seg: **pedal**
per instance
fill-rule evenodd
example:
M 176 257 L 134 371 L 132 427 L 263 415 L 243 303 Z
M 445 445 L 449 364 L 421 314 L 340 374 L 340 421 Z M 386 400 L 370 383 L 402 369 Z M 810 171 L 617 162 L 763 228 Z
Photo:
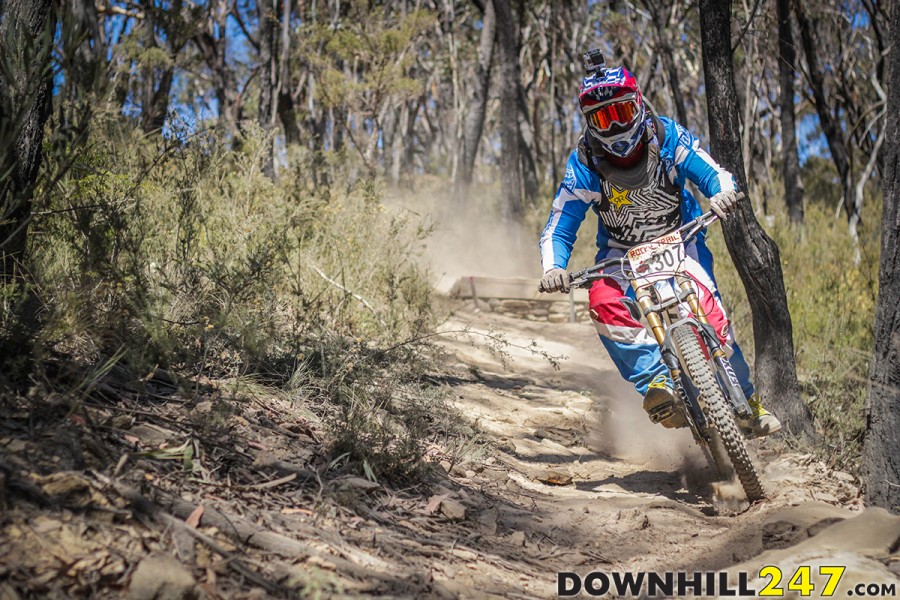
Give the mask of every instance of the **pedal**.
M 686 426 L 687 423 L 682 412 L 678 410 L 674 401 L 668 400 L 658 404 L 653 405 L 652 402 L 648 402 L 649 398 L 645 399 L 643 408 L 648 414 L 651 421 L 656 424 L 661 424 L 667 428 L 678 428 Z

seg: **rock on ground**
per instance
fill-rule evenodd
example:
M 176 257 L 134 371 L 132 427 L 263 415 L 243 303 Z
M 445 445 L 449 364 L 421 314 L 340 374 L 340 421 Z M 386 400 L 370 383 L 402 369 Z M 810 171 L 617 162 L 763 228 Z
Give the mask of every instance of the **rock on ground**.
M 128 594 L 128 600 L 190 600 L 196 597 L 194 577 L 186 568 L 173 557 L 167 554 L 154 554 L 142 560 L 132 576 Z

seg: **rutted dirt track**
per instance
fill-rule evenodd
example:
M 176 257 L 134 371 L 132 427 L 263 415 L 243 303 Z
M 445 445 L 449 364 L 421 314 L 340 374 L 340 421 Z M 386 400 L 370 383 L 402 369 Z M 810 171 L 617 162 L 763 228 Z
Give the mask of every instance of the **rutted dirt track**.
M 122 400 L 85 413 L 106 438 L 90 440 L 80 433 L 89 425 L 79 417 L 51 440 L 29 438 L 23 409 L 6 408 L 0 446 L 0 489 L 12 499 L 0 521 L 0 598 L 37 597 L 223 598 L 322 597 L 554 598 L 557 571 L 731 570 L 757 573 L 764 564 L 778 565 L 789 575 L 799 565 L 812 566 L 817 590 L 824 582 L 815 571 L 820 564 L 849 567 L 836 594 L 846 596 L 854 583 L 897 583 L 900 518 L 879 510 L 864 511 L 852 476 L 831 472 L 810 458 L 785 452 L 777 440 L 751 444 L 772 498 L 748 509 L 728 486 L 713 490 L 704 461 L 687 433 L 652 426 L 639 408 L 639 399 L 613 370 L 588 324 L 548 324 L 461 310 L 442 328 L 472 332 L 442 340 L 449 361 L 438 379 L 450 389 L 454 403 L 494 444 L 428 449 L 444 474 L 429 489 L 394 490 L 357 478 L 316 478 L 301 465 L 314 463 L 322 448 L 316 427 L 294 409 L 288 398 L 266 397 L 239 408 L 216 400 L 225 386 L 210 381 L 210 399 L 199 402 L 160 397 L 162 421 Z M 203 468 L 193 480 L 138 457 L 111 470 L 118 456 L 100 459 L 116 441 L 158 448 L 161 440 L 179 440 L 176 413 L 209 420 L 223 407 L 231 437 L 224 447 L 204 445 Z M 242 464 L 231 471 L 243 482 L 215 480 L 216 463 L 227 460 Z M 534 350 L 566 356 L 557 370 Z M 499 332 L 509 343 L 498 353 L 488 338 Z
M 750 448 L 761 465 L 770 500 L 749 508 L 737 500 L 735 486 L 711 487 L 703 457 L 685 430 L 673 431 L 652 425 L 641 410 L 639 397 L 622 381 L 603 352 L 589 324 L 552 324 L 516 320 L 490 314 L 462 313 L 457 318 L 479 332 L 506 331 L 511 360 L 504 360 L 481 347 L 455 342 L 446 344 L 479 382 L 459 385 L 456 402 L 464 411 L 500 440 L 508 479 L 497 493 L 509 503 L 499 511 L 499 536 L 509 538 L 524 531 L 526 555 L 539 546 L 545 550 L 539 558 L 543 566 L 521 580 L 519 592 L 543 598 L 556 595 L 555 572 L 679 570 L 746 570 L 756 574 L 766 563 L 782 567 L 786 572 L 802 565 L 843 564 L 849 568 L 837 595 L 845 595 L 851 581 L 897 582 L 896 550 L 900 537 L 900 519 L 881 511 L 863 511 L 856 487 L 848 474 L 830 472 L 810 457 L 787 453 L 778 441 L 753 441 Z M 567 356 L 558 370 L 526 348 L 534 341 L 549 353 Z M 485 564 L 470 575 L 474 586 L 480 576 L 491 582 L 499 573 Z M 565 482 L 571 477 L 569 485 L 551 485 L 541 481 Z

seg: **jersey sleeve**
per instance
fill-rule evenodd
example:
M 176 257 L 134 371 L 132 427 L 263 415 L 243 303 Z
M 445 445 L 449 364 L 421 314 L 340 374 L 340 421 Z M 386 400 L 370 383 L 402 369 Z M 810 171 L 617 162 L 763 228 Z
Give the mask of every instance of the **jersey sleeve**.
M 691 134 L 688 130 L 679 124 L 673 123 L 677 138 L 674 154 L 674 164 L 677 176 L 677 183 L 683 187 L 685 179 L 692 181 L 705 196 L 709 198 L 722 191 L 730 191 L 738 189 L 732 174 L 720 166 L 700 145 L 698 139 Z
M 599 178 L 579 161 L 576 152 L 571 153 L 567 164 L 565 177 L 557 192 L 552 205 L 548 221 L 542 234 L 539 243 L 542 265 L 544 272 L 554 268 L 566 268 L 576 239 L 578 230 L 592 204 L 591 200 L 599 195 L 600 189 Z

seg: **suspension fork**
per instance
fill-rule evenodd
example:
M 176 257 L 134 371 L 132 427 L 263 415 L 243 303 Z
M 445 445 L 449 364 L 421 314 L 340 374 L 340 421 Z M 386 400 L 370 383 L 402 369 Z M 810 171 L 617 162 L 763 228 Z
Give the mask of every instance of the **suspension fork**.
M 703 443 L 702 431 L 706 429 L 706 418 L 699 406 L 695 397 L 689 393 L 682 378 L 682 367 L 679 359 L 671 343 L 667 339 L 665 322 L 660 314 L 652 309 L 654 303 L 653 288 L 649 286 L 635 289 L 635 299 L 650 328 L 659 346 L 663 362 L 668 369 L 673 382 L 675 395 L 683 402 L 687 417 L 691 423 L 691 430 L 699 443 Z
M 660 348 L 664 363 L 669 369 L 677 388 L 681 388 L 680 377 L 681 368 L 678 359 L 670 349 L 666 341 L 666 327 L 660 314 L 652 309 L 654 301 L 651 285 L 635 289 L 635 299 L 651 330 Z
M 718 362 L 719 359 L 727 359 L 726 354 L 719 341 L 718 337 L 705 312 L 701 306 L 699 300 L 693 281 L 688 275 L 681 273 L 676 276 L 676 281 L 683 294 L 692 314 L 703 326 L 701 334 L 706 339 L 707 345 L 711 353 L 711 357 Z
M 727 381 L 723 382 L 726 386 L 730 400 L 740 416 L 747 417 L 751 415 L 751 410 L 738 379 L 728 360 L 724 349 L 720 343 L 716 331 L 710 323 L 706 314 L 699 302 L 698 296 L 692 280 L 688 275 L 681 273 L 676 276 L 676 281 L 679 287 L 686 296 L 685 300 L 694 316 L 703 325 L 701 335 L 705 338 L 706 344 L 710 351 L 711 358 L 720 371 L 725 374 Z

